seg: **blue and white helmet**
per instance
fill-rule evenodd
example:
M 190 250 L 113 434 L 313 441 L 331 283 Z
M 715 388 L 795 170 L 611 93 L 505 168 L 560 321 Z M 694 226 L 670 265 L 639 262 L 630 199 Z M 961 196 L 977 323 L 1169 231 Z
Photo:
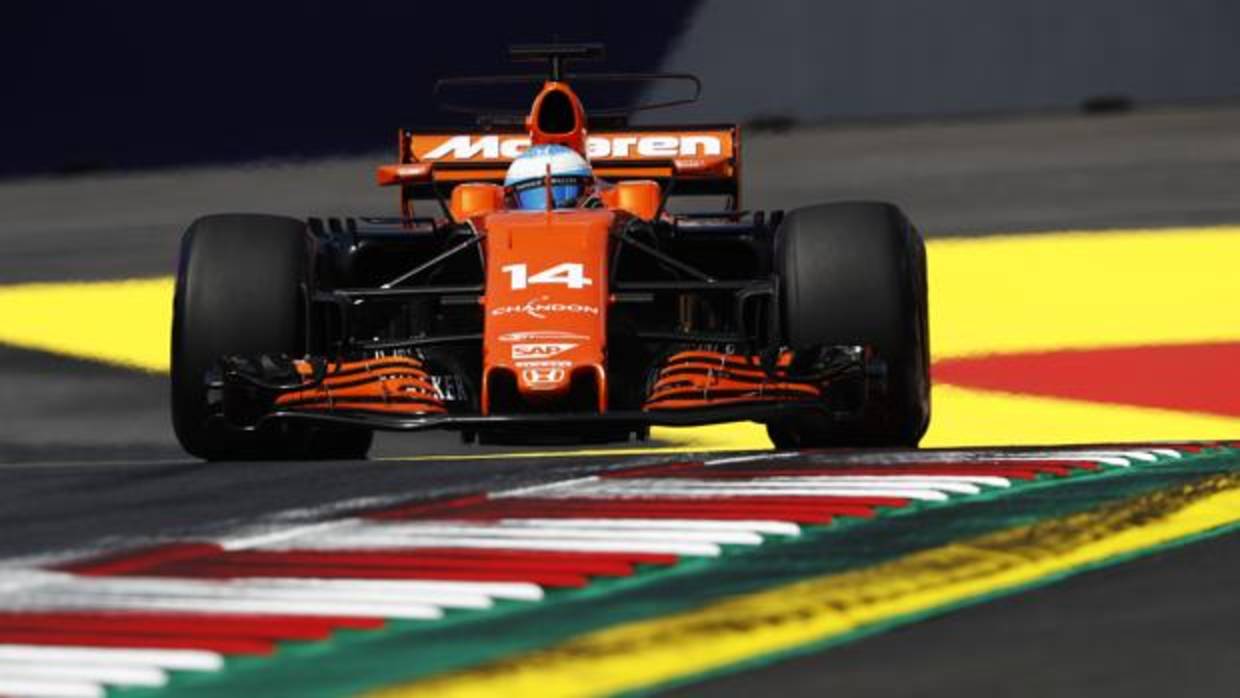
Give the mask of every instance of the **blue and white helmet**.
M 504 185 L 516 208 L 526 210 L 546 210 L 547 204 L 546 179 L 550 175 L 552 204 L 554 208 L 567 208 L 575 206 L 590 190 L 594 183 L 593 173 L 586 159 L 569 147 L 554 144 L 532 146 L 512 162 L 506 174 Z

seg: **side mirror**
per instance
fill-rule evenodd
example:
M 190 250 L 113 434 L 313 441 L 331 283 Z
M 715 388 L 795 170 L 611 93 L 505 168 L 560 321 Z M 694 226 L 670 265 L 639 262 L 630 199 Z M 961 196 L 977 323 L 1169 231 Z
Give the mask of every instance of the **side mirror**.
M 430 163 L 419 162 L 411 163 L 384 165 L 377 167 L 377 181 L 379 186 L 387 186 L 429 182 L 432 178 L 432 169 Z

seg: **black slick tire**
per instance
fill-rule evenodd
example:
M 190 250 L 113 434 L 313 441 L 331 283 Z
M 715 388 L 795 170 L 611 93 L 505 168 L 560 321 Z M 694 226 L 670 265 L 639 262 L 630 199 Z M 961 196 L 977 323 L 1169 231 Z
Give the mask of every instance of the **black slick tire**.
M 334 430 L 327 432 L 291 424 L 276 430 L 240 434 L 211 424 L 205 378 L 221 356 L 275 354 L 306 355 L 306 292 L 311 288 L 315 245 L 303 221 L 285 217 L 254 214 L 224 214 L 201 217 L 190 226 L 183 237 L 175 294 L 171 346 L 171 405 L 173 428 L 180 443 L 189 454 L 206 459 L 360 458 L 368 451 L 372 436 L 370 430 Z
M 886 366 L 886 389 L 880 399 L 868 401 L 860 417 L 841 421 L 823 414 L 785 419 L 768 424 L 768 433 L 778 448 L 876 446 L 915 447 L 929 426 L 930 410 L 929 347 L 925 247 L 920 234 L 897 206 L 879 202 L 844 202 L 791 210 L 783 219 L 776 234 L 774 265 L 781 279 L 784 339 L 793 350 L 825 345 L 859 345 L 869 347 Z

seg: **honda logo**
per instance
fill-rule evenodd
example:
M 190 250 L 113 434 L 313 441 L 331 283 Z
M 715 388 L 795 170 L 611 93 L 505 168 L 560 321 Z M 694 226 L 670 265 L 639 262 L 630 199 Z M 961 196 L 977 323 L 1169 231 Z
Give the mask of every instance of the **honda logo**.
M 522 370 L 521 375 L 523 382 L 532 389 L 547 389 L 555 387 L 563 381 L 565 377 L 565 370 L 558 368 L 528 368 Z

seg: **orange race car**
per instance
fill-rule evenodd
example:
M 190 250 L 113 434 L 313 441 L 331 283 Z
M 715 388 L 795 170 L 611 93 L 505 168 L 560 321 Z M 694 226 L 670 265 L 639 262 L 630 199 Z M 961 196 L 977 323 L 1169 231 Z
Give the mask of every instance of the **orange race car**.
M 172 416 L 178 438 L 187 452 L 204 458 L 362 457 L 375 430 L 456 429 L 468 442 L 599 441 L 645 438 L 651 425 L 690 425 L 745 420 L 764 422 L 776 446 L 916 445 L 929 423 L 929 389 L 925 254 L 921 236 L 895 205 L 873 202 L 826 203 L 787 211 L 744 211 L 739 206 L 740 140 L 736 126 L 630 126 L 632 112 L 695 100 L 701 85 L 692 75 L 568 74 L 566 62 L 602 57 L 601 45 L 512 46 L 513 59 L 548 63 L 548 74 L 440 80 L 434 91 L 447 108 L 477 115 L 479 126 L 463 132 L 401 130 L 398 163 L 378 168 L 378 184 L 398 187 L 400 216 L 320 220 L 245 214 L 210 215 L 193 222 L 183 238 L 172 333 Z M 635 82 L 668 82 L 692 92 L 685 100 L 587 111 L 578 95 L 585 85 L 617 90 Z M 537 94 L 521 113 L 452 103 L 444 95 L 492 88 Z M 672 213 L 670 196 L 681 210 L 689 197 L 713 197 L 719 210 Z

